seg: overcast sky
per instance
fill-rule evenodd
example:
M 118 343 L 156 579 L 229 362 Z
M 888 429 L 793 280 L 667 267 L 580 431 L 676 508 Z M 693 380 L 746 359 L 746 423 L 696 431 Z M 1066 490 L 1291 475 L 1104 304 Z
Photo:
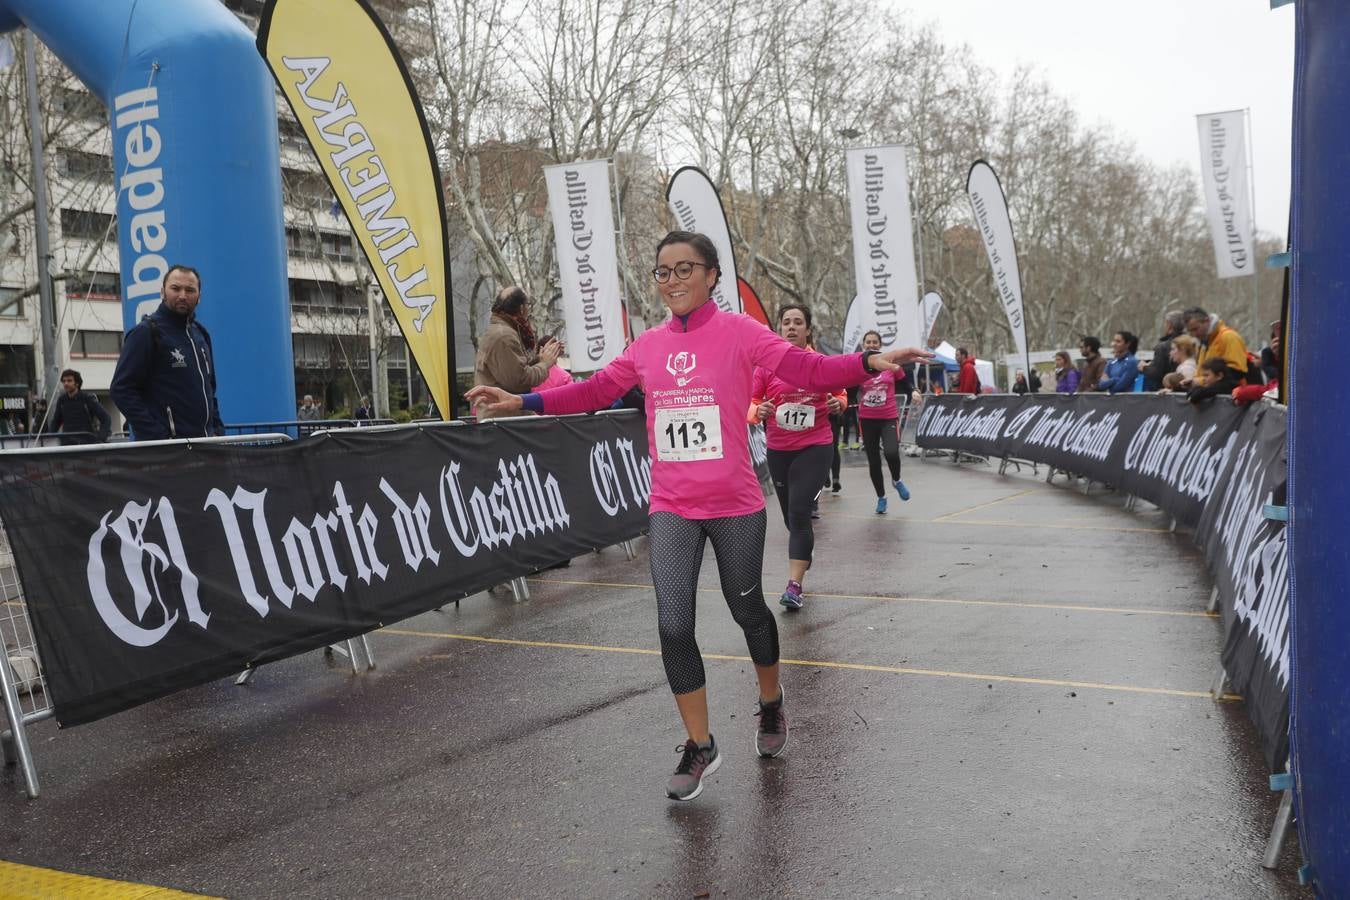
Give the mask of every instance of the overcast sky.
M 1252 117 L 1257 228 L 1282 239 L 1287 234 L 1294 43 L 1294 5 L 1271 10 L 1268 0 L 1136 0 L 1128 5 L 1080 0 L 887 0 L 895 9 L 909 11 L 918 21 L 934 23 L 947 43 L 969 43 L 977 59 L 1006 77 L 1020 62 L 1034 66 L 1056 89 L 1072 100 L 1086 123 L 1104 122 L 1133 142 L 1145 157 L 1165 165 L 1180 161 L 1198 173 L 1199 155 L 1196 114 L 1250 107 Z

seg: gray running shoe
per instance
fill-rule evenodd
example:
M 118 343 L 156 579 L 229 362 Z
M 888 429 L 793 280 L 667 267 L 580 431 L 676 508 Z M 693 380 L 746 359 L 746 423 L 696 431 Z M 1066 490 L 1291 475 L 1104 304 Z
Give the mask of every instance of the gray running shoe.
M 760 701 L 758 710 L 755 714 L 760 719 L 755 741 L 756 751 L 761 757 L 772 758 L 780 756 L 785 750 L 788 742 L 789 730 L 787 718 L 783 709 L 785 701 L 785 692 L 780 683 L 780 697 L 777 702 L 767 705 Z
M 708 749 L 702 748 L 691 738 L 675 749 L 683 754 L 681 760 L 668 784 L 667 793 L 672 800 L 689 801 L 698 797 L 703 789 L 704 778 L 713 773 L 720 766 L 721 758 L 714 738 L 710 734 L 711 745 Z

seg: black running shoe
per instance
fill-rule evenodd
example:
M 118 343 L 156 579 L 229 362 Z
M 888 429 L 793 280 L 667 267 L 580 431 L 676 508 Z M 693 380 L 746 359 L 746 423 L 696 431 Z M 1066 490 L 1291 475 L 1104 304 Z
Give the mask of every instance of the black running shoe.
M 777 702 L 767 705 L 760 701 L 758 711 L 754 714 L 760 718 L 755 741 L 756 751 L 761 757 L 768 758 L 778 757 L 785 751 L 788 741 L 789 731 L 787 719 L 783 709 L 786 694 L 780 683 L 780 696 Z

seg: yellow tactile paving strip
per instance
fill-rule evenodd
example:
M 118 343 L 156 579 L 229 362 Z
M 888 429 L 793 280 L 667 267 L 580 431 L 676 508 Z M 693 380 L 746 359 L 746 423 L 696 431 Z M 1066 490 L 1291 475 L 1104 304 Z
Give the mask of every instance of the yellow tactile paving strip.
M 51 900 L 55 898 L 86 898 L 90 900 L 133 900 L 199 897 L 203 896 L 155 886 L 105 879 L 8 862 L 0 861 L 0 900 Z

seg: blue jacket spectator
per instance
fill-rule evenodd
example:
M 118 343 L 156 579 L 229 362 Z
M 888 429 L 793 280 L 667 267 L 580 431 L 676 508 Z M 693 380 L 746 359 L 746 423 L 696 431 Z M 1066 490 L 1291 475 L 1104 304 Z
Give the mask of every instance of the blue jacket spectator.
M 199 278 L 195 270 L 182 266 L 171 266 L 163 281 L 161 306 L 127 333 L 110 388 L 111 397 L 126 418 L 136 440 L 203 437 L 224 434 L 216 396 L 216 382 L 210 338 L 205 329 L 195 321 L 194 312 L 200 297 Z
M 1099 382 L 1096 389 L 1114 394 L 1133 391 L 1135 382 L 1139 374 L 1138 361 L 1136 355 L 1138 347 L 1138 338 L 1130 332 L 1122 331 L 1114 334 L 1112 340 L 1113 358 L 1107 362 L 1104 376 Z

